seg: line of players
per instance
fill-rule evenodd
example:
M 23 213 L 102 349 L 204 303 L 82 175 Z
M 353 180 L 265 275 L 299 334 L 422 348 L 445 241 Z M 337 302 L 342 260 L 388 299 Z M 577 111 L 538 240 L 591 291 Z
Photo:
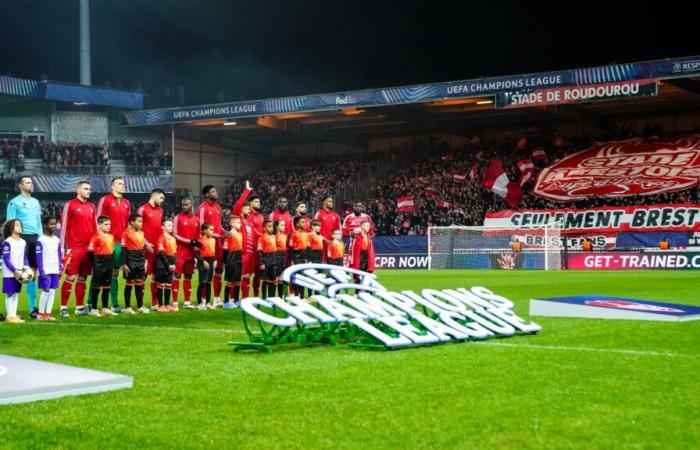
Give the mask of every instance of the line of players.
M 51 307 L 65 259 L 65 275 L 61 291 L 61 316 L 69 316 L 68 304 L 72 291 L 75 291 L 76 314 L 98 316 L 140 312 L 177 310 L 181 280 L 185 308 L 211 309 L 219 307 L 233 308 L 242 296 L 283 295 L 285 288 L 279 276 L 287 265 L 308 262 L 325 262 L 342 265 L 345 253 L 342 235 L 352 237 L 348 261 L 351 267 L 369 271 L 374 271 L 373 228 L 370 217 L 363 213 L 361 203 L 356 203 L 341 227 L 340 218 L 333 210 L 333 200 L 329 195 L 323 199 L 323 207 L 311 221 L 306 215 L 306 204 L 298 203 L 294 218 L 288 211 L 286 198 L 279 198 L 276 211 L 263 220 L 259 198 L 253 195 L 249 183 L 231 211 L 227 229 L 221 226 L 222 212 L 214 186 L 206 186 L 201 190 L 204 200 L 194 215 L 192 198 L 182 198 L 180 213 L 172 219 L 163 217 L 164 192 L 158 189 L 153 190 L 148 201 L 132 215 L 130 202 L 124 197 L 125 185 L 123 178 L 112 179 L 112 192 L 101 198 L 96 208 L 90 201 L 90 184 L 86 181 L 79 182 L 76 188 L 76 197 L 65 205 L 63 212 L 60 244 L 52 241 L 49 248 L 40 248 L 44 261 L 51 261 L 50 267 L 38 266 L 39 284 L 42 291 L 38 319 L 52 320 Z M 126 308 L 118 306 L 117 277 L 121 269 L 126 282 L 123 294 Z M 44 240 L 52 236 L 56 227 L 56 219 L 44 218 L 43 223 Z M 196 267 L 199 275 L 196 306 L 191 301 L 192 276 Z M 143 304 L 147 276 L 151 276 L 151 309 Z M 88 275 L 92 275 L 89 304 L 84 305 Z M 136 311 L 131 308 L 131 294 L 136 298 Z M 98 311 L 97 300 L 101 298 L 102 308 Z M 223 286 L 224 302 L 220 301 Z M 295 294 L 304 295 L 298 288 Z

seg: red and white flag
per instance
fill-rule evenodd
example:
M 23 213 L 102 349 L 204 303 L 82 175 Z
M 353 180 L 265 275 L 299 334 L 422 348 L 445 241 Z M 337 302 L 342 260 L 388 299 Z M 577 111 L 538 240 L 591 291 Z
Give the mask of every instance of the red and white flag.
M 521 187 L 529 181 L 533 177 L 534 173 L 534 165 L 531 159 L 525 159 L 518 161 L 517 165 L 521 173 L 519 180 L 519 185 Z
M 432 187 L 428 186 L 429 187 L 425 187 L 424 191 L 426 195 L 431 196 L 435 196 L 437 195 L 437 191 Z
M 437 206 L 440 208 L 444 208 L 449 209 L 453 207 L 453 204 L 443 199 L 439 200 L 438 199 Z
M 465 181 L 466 179 L 466 175 L 464 174 L 458 174 L 454 173 L 456 174 L 452 174 L 452 178 L 454 182 L 459 183 L 461 183 Z
M 545 151 L 542 147 L 538 147 L 533 150 L 532 155 L 532 159 L 540 161 L 548 161 L 548 159 L 547 155 Z
M 406 197 L 401 197 L 397 199 L 397 211 L 400 212 L 412 212 L 414 209 L 414 204 L 413 197 L 411 196 L 404 196 Z
M 485 172 L 483 180 L 483 186 L 497 195 L 503 198 L 512 207 L 516 207 L 522 198 L 522 191 L 516 182 L 510 181 L 506 173 L 503 168 L 501 160 L 497 158 L 492 160 Z

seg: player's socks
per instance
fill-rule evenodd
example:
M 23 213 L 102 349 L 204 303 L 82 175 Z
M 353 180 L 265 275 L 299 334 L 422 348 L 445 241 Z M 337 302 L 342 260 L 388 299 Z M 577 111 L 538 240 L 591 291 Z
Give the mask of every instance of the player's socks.
M 130 308 L 131 306 L 132 284 L 131 283 L 127 282 L 124 289 L 124 293 L 125 305 L 126 308 Z
M 258 276 L 254 276 L 253 283 L 252 282 L 253 292 L 253 296 L 255 297 L 259 297 L 260 292 L 261 282 L 260 278 Z
M 45 314 L 47 312 L 46 308 L 48 300 L 47 297 L 48 292 L 44 292 L 43 289 L 40 294 L 39 307 L 39 311 L 41 314 Z
M 277 291 L 277 296 L 281 298 L 284 298 L 285 292 L 285 284 L 280 282 L 276 285 Z
M 159 286 L 157 286 L 156 289 L 156 293 L 157 303 L 159 307 L 162 306 L 163 306 L 163 287 Z
M 171 296 L 171 289 L 169 289 L 166 285 L 163 290 L 163 304 L 164 306 L 168 306 L 170 304 Z
M 33 311 L 36 307 L 37 285 L 35 280 L 33 280 L 28 283 L 27 284 L 27 293 L 29 300 L 29 312 Z
M 47 301 L 45 313 L 51 315 L 55 296 L 55 289 L 51 288 L 47 294 L 46 292 L 46 297 Z
M 102 290 L 102 308 L 105 309 L 109 307 L 110 300 L 111 286 L 109 288 L 107 287 L 103 287 Z
M 222 273 L 215 270 L 213 277 L 213 294 L 215 299 L 220 299 L 220 297 L 222 286 Z
M 178 301 L 179 292 L 180 286 L 180 279 L 175 277 L 172 278 L 171 284 L 172 296 L 173 304 L 177 303 Z
M 184 301 L 189 302 L 191 301 L 191 290 L 192 282 L 191 278 L 185 278 L 183 281 L 183 295 Z
M 150 284 L 151 302 L 151 306 L 157 306 L 158 304 L 157 291 L 157 282 L 156 284 L 154 279 L 153 281 L 153 276 L 150 278 L 152 278 Z
M 111 305 L 114 309 L 115 308 L 119 307 L 118 284 L 118 280 L 116 276 L 114 276 L 111 281 L 110 287 L 109 294 L 111 301 Z
M 250 279 L 248 278 L 243 278 L 241 282 L 241 287 L 240 285 L 241 293 L 240 291 L 242 299 L 243 298 L 248 297 L 249 293 L 249 287 Z
M 17 317 L 17 312 L 19 293 L 14 294 L 6 296 L 6 309 L 8 317 Z
M 83 307 L 85 298 L 86 290 L 87 286 L 85 280 L 77 280 L 75 288 L 76 308 L 80 308 Z
M 234 282 L 233 287 L 233 299 L 236 303 L 239 301 L 240 297 L 241 283 L 238 282 Z
M 61 307 L 63 308 L 67 307 L 71 294 L 73 287 L 73 280 L 65 279 L 61 287 Z
M 137 308 L 139 308 L 139 309 L 143 307 L 144 293 L 144 284 L 139 284 L 135 286 L 135 292 L 137 304 Z
M 100 287 L 93 287 L 91 294 L 90 303 L 91 306 L 93 310 L 97 310 L 97 305 L 101 290 Z

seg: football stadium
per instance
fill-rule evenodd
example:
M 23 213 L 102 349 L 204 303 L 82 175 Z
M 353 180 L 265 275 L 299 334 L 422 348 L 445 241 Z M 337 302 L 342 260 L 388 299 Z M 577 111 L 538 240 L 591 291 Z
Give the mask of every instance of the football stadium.
M 682 55 L 664 46 L 665 56 L 634 60 L 621 44 L 617 62 L 560 67 L 556 56 L 531 69 L 415 83 L 400 83 L 243 98 L 185 96 L 185 88 L 131 88 L 94 81 L 93 66 L 107 64 L 100 50 L 104 13 L 118 7 L 72 1 L 80 80 L 22 76 L 21 59 L 6 58 L 0 78 L 0 147 L 3 298 L 0 308 L 0 437 L 1 448 L 640 448 L 687 449 L 700 447 L 700 342 L 700 53 Z M 218 21 L 213 6 L 209 15 L 193 11 L 189 21 Z M 150 13 L 179 18 L 187 8 L 168 13 L 154 2 Z M 227 22 L 239 18 L 214 1 Z M 210 76 L 199 72 L 193 79 L 206 86 Z M 165 45 L 143 43 L 166 54 Z

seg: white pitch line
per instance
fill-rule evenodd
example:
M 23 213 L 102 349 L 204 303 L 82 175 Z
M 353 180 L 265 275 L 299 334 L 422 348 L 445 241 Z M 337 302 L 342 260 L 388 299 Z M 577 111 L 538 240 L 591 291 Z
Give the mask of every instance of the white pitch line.
M 102 328 L 110 328 L 133 329 L 143 329 L 156 331 L 159 330 L 197 332 L 229 333 L 246 334 L 238 330 L 218 328 L 197 328 L 183 327 L 161 326 L 127 325 L 129 324 L 96 324 L 82 323 L 61 323 L 56 325 L 60 327 L 67 326 L 89 327 Z M 35 325 L 43 326 L 43 324 L 37 324 Z
M 695 355 L 663 352 L 635 350 L 612 348 L 599 348 L 589 347 L 548 345 L 528 344 L 521 344 L 497 342 L 478 341 L 473 343 L 478 345 L 497 346 L 519 348 L 541 349 L 550 350 L 577 351 L 627 354 L 631 355 L 652 356 L 676 357 L 687 358 L 695 358 L 699 357 Z

